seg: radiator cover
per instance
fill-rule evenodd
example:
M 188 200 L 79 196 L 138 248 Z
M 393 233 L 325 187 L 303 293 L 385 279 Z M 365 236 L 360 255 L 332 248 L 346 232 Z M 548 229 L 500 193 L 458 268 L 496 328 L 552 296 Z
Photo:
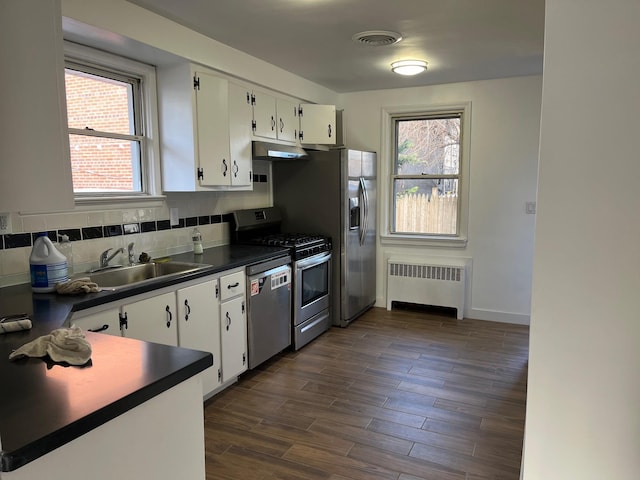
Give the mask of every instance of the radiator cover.
M 408 302 L 418 304 L 457 308 L 457 319 L 462 319 L 464 314 L 465 292 L 465 265 L 448 264 L 429 261 L 412 260 L 408 261 L 390 257 L 387 262 L 387 310 L 391 310 L 392 301 Z

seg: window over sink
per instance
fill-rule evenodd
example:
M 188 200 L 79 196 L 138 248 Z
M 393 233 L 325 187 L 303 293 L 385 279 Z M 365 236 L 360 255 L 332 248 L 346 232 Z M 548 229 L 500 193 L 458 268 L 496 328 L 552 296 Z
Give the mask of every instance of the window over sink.
M 77 202 L 122 199 L 142 199 L 157 195 L 159 191 L 159 161 L 157 132 L 157 113 L 155 67 L 75 44 L 65 43 L 65 80 L 70 151 L 74 194 Z

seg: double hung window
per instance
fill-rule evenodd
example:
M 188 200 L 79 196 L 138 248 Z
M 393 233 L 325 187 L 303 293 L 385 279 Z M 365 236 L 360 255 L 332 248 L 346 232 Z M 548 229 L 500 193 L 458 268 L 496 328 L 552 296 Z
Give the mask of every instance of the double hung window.
M 449 111 L 420 115 L 413 114 L 392 117 L 393 127 L 393 169 L 391 173 L 392 193 L 392 215 L 390 219 L 390 232 L 394 234 L 409 235 L 458 237 L 460 233 L 461 149 L 463 111 Z
M 155 73 L 153 67 L 109 54 L 74 45 L 66 49 L 65 80 L 69 137 L 74 194 L 79 198 L 143 197 L 155 193 L 154 164 L 154 143 L 149 136 L 153 129 L 155 108 L 149 108 L 151 102 L 155 101 Z

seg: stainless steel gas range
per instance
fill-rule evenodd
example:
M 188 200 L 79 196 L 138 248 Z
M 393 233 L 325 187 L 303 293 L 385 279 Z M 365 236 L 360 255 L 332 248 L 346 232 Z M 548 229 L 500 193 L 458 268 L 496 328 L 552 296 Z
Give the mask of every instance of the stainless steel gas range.
M 291 335 L 293 348 L 297 350 L 327 330 L 332 323 L 331 314 L 331 239 L 327 236 L 310 233 L 280 233 L 281 215 L 279 208 L 270 207 L 266 208 L 243 210 L 234 212 L 235 229 L 232 233 L 233 242 L 275 246 L 282 248 L 288 248 L 292 261 Z M 249 318 L 249 331 L 253 319 Z M 248 355 L 251 357 L 251 347 Z

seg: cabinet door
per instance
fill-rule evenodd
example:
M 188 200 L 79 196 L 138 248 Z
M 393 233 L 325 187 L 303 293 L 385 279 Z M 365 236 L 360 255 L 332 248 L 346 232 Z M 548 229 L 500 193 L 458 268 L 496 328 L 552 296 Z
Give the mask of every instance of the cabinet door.
M 336 106 L 334 105 L 301 104 L 302 113 L 299 118 L 300 122 L 301 143 L 306 144 L 336 144 Z
M 253 94 L 253 116 L 254 126 L 253 135 L 256 136 L 274 139 L 277 137 L 276 130 L 277 119 L 276 116 L 276 98 L 264 92 L 254 91 Z
M 231 171 L 231 185 L 236 186 L 253 186 L 252 169 L 251 130 L 252 111 L 250 99 L 251 92 L 247 89 L 239 85 L 230 82 L 228 86 L 229 112 L 229 119 Z
M 213 366 L 202 372 L 203 384 L 203 394 L 207 395 L 220 385 L 221 360 L 220 349 L 220 331 L 219 312 L 220 306 L 218 296 L 218 280 L 213 280 L 196 285 L 180 289 L 176 293 L 177 302 L 178 344 L 182 347 L 211 352 L 213 356 Z
M 223 367 L 222 374 L 222 379 L 223 383 L 233 379 L 247 369 L 247 349 L 246 318 L 245 297 L 241 296 L 225 302 L 221 303 L 221 343 L 222 363 Z
M 120 308 L 114 308 L 100 312 L 78 318 L 72 318 L 70 322 L 71 325 L 76 325 L 84 331 L 87 331 L 103 333 L 115 336 L 122 336 L 122 333 L 120 329 L 120 321 L 119 316 L 120 312 Z
M 297 134 L 299 126 L 297 111 L 298 107 L 296 103 L 281 99 L 277 99 L 277 115 L 278 119 L 277 126 L 277 138 L 281 140 L 296 142 L 297 140 Z
M 231 185 L 230 138 L 228 115 L 228 80 L 214 76 L 207 72 L 198 71 L 194 74 L 199 81 L 199 86 L 196 90 L 197 143 L 198 163 L 201 173 L 199 180 L 201 186 Z
M 124 336 L 141 340 L 175 346 L 177 346 L 176 298 L 174 292 L 170 292 L 161 295 L 136 302 L 122 307 L 122 314 L 126 316 L 126 325 L 123 331 Z

